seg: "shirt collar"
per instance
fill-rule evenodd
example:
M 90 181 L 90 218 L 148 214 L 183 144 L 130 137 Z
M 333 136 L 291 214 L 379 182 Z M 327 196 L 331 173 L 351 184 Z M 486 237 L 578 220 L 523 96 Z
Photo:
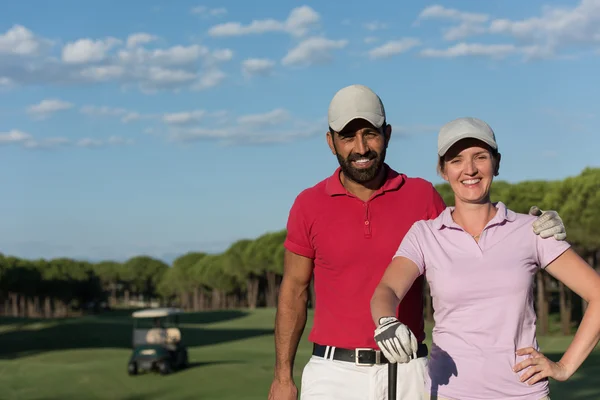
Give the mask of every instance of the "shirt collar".
M 497 212 L 493 219 L 485 226 L 490 226 L 503 223 L 505 221 L 511 222 L 515 221 L 516 217 L 516 213 L 506 207 L 505 204 L 499 201 L 493 205 L 497 208 Z M 450 227 L 455 228 L 462 229 L 452 218 L 452 213 L 456 207 L 452 206 L 448 206 L 433 223 L 434 227 L 439 230 L 445 227 Z
M 397 172 L 384 163 L 384 167 L 387 172 L 386 179 L 382 187 L 373 194 L 377 195 L 387 191 L 390 191 L 399 189 L 405 180 L 405 175 Z M 332 175 L 326 181 L 326 193 L 331 196 L 340 195 L 351 195 L 343 185 L 340 179 L 341 167 L 338 167 Z

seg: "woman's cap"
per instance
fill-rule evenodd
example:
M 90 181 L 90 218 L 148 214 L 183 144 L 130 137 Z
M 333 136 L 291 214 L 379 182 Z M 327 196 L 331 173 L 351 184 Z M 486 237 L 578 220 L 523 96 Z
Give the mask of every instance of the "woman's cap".
M 438 136 L 438 154 L 441 158 L 454 144 L 463 139 L 471 138 L 481 140 L 497 151 L 498 147 L 494 132 L 488 124 L 481 120 L 471 117 L 464 117 L 456 119 L 445 124 L 440 130 Z

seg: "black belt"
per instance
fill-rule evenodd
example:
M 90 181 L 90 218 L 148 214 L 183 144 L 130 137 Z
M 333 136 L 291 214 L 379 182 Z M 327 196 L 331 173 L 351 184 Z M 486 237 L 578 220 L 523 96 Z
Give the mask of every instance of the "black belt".
M 385 364 L 389 363 L 381 351 L 368 348 L 347 349 L 317 344 L 313 344 L 313 355 L 324 358 L 355 363 L 357 365 L 367 366 L 381 364 Z M 424 343 L 418 344 L 417 358 L 426 357 L 428 354 L 428 348 Z

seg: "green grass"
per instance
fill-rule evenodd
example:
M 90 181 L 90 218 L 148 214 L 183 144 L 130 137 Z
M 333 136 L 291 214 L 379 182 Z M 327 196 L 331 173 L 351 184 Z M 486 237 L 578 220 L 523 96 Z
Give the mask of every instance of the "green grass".
M 179 399 L 243 400 L 266 399 L 271 379 L 274 354 L 272 330 L 275 310 L 261 309 L 253 312 L 241 310 L 187 314 L 182 318 L 182 333 L 189 346 L 191 368 L 165 377 L 155 374 L 149 374 L 133 377 L 127 376 L 126 365 L 130 352 L 131 325 L 128 311 L 118 311 L 99 316 L 92 316 L 62 321 L 28 320 L 0 318 L 0 384 L 3 400 L 130 400 Z M 552 399 L 581 399 L 600 398 L 600 387 L 597 383 L 600 375 L 600 349 L 598 347 L 573 378 L 565 383 L 551 382 Z M 542 348 L 552 359 L 558 359 L 572 337 L 550 336 L 539 338 Z M 310 327 L 310 321 L 299 349 L 295 374 L 299 383 L 302 367 L 310 356 L 311 347 L 306 338 Z

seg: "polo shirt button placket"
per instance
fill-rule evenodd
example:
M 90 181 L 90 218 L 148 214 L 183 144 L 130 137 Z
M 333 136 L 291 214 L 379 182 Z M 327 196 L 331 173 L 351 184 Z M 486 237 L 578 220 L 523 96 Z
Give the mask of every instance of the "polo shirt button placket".
M 370 238 L 371 236 L 371 227 L 369 217 L 369 210 L 368 208 L 369 206 L 367 202 L 364 203 L 365 211 L 364 231 L 364 235 L 366 238 Z

